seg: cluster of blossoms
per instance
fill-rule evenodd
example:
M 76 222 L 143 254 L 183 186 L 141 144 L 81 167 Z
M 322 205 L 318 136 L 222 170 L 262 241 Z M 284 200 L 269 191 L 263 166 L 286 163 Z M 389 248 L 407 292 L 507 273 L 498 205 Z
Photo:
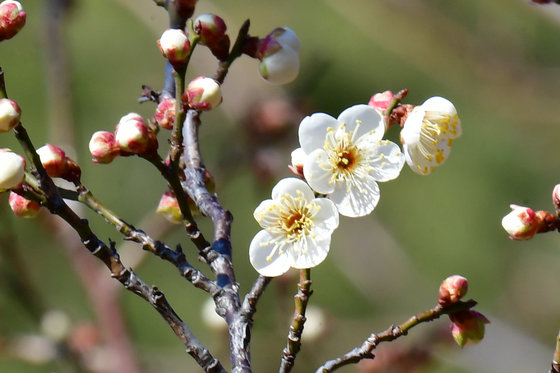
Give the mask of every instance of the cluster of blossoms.
M 396 143 L 383 139 L 388 123 L 384 111 L 393 109 L 391 103 L 395 106 L 392 93 L 386 92 L 372 97 L 369 105 L 356 105 L 344 110 L 336 119 L 324 113 L 317 113 L 304 118 L 300 124 L 298 132 L 301 147 L 293 151 L 291 170 L 304 181 L 293 178 L 283 179 L 273 189 L 272 198 L 261 203 L 254 212 L 254 217 L 263 229 L 252 240 L 249 251 L 251 263 L 260 274 L 266 276 L 277 276 L 284 273 L 291 267 L 300 269 L 313 267 L 325 260 L 330 248 L 330 236 L 338 225 L 338 214 L 349 217 L 361 217 L 370 214 L 378 204 L 380 196 L 378 183 L 392 180 L 398 177 L 405 162 L 417 173 L 428 174 L 448 158 L 453 139 L 461 135 L 461 126 L 454 106 L 444 98 L 434 97 L 417 107 L 407 107 L 408 111 L 401 118 L 402 125 L 401 138 L 404 145 L 404 153 Z

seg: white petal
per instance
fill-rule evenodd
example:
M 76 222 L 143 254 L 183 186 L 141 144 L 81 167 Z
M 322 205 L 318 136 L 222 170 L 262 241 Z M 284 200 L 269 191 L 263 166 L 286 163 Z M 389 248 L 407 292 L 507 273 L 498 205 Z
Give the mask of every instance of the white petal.
M 309 154 L 304 164 L 304 177 L 312 189 L 321 194 L 330 194 L 334 189 L 334 184 L 331 183 L 331 177 L 333 176 L 332 169 L 328 159 L 327 153 L 321 149 L 317 149 Z
M 260 230 L 255 236 L 250 244 L 249 253 L 249 259 L 254 268 L 263 276 L 272 277 L 278 276 L 286 272 L 293 265 L 293 259 L 285 252 L 280 253 L 278 249 L 274 250 L 274 237 L 264 230 Z
M 420 107 L 416 107 L 409 115 L 406 120 L 402 130 L 400 134 L 401 140 L 403 144 L 413 145 L 417 143 L 420 139 L 420 133 L 422 126 L 422 121 L 424 117 L 425 111 Z
M 316 266 L 321 263 L 325 259 L 328 254 L 330 248 L 331 234 L 327 235 L 317 236 L 314 238 L 308 237 L 307 242 L 306 240 L 305 251 L 294 254 L 296 255 L 295 261 L 291 266 L 297 269 L 311 268 Z
M 379 200 L 380 195 L 378 186 L 371 176 L 368 176 L 361 180 L 356 180 L 354 185 L 349 185 L 349 183 L 338 183 L 335 187 L 334 192 L 328 196 L 335 204 L 340 214 L 349 217 L 359 217 L 367 215 L 373 211 Z
M 333 202 L 329 199 L 325 198 L 316 198 L 313 202 L 320 207 L 319 212 L 313 217 L 316 231 L 317 235 L 327 234 L 329 235 L 338 227 L 339 223 L 339 214 L 337 209 Z
M 442 97 L 434 96 L 425 101 L 421 106 L 427 111 L 437 111 L 447 113 L 450 115 L 458 115 L 455 106 L 448 100 Z
M 296 178 L 284 178 L 278 182 L 272 191 L 272 196 L 273 200 L 280 200 L 285 194 L 289 194 L 293 196 L 297 196 L 299 194 L 298 191 L 302 193 L 302 196 L 305 200 L 310 201 L 315 198 L 314 193 L 306 183 L 300 179 Z
M 339 115 L 338 120 L 341 123 L 345 123 L 348 132 L 355 131 L 353 138 L 357 139 L 362 136 L 371 133 L 377 141 L 378 140 L 382 139 L 385 129 L 385 122 L 382 116 L 374 109 L 367 105 L 359 104 L 346 109 Z M 357 123 L 361 123 L 358 127 Z
M 413 171 L 419 174 L 423 175 L 427 175 L 433 172 L 433 167 L 432 163 L 427 160 L 422 154 L 419 150 L 417 146 L 410 146 L 405 144 L 403 145 L 405 154 L 406 162 Z
M 302 148 L 306 154 L 310 154 L 313 150 L 323 148 L 328 127 L 335 129 L 339 127 L 339 122 L 334 118 L 324 113 L 316 113 L 312 115 L 305 117 L 300 124 L 298 131 L 299 140 Z
M 388 140 L 381 140 L 374 144 L 369 145 L 370 150 L 368 156 L 371 169 L 369 173 L 376 181 L 384 182 L 387 181 L 392 180 L 399 176 L 405 161 L 405 156 L 398 145 Z M 359 147 L 364 147 L 365 143 L 359 142 Z
M 276 215 L 276 209 L 273 207 L 278 203 L 273 200 L 270 199 L 263 201 L 259 204 L 255 210 L 253 215 L 254 217 L 262 228 L 266 228 L 270 226 L 267 223 L 272 215 Z

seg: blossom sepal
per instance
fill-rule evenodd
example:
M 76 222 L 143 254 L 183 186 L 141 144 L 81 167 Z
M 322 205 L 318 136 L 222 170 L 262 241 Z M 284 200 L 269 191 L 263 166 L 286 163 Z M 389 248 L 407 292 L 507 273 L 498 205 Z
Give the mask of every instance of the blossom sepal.
M 26 21 L 26 13 L 23 8 L 20 2 L 12 0 L 6 0 L 0 3 L 0 41 L 10 39 L 16 35 L 23 27 Z
M 251 264 L 262 276 L 273 277 L 278 276 L 286 272 L 291 267 L 299 269 L 310 268 L 320 264 L 326 257 L 329 251 L 332 232 L 338 227 L 339 221 L 338 213 L 332 201 L 325 198 L 316 198 L 313 192 L 304 181 L 294 178 L 287 178 L 279 181 L 272 191 L 272 199 L 265 200 L 255 210 L 254 217 L 263 229 L 257 233 L 250 244 L 249 255 Z

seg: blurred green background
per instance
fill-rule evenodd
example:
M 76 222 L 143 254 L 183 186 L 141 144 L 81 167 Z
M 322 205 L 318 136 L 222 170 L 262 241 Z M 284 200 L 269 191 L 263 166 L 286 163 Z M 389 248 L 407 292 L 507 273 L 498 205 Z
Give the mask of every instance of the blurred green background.
M 213 11 L 226 21 L 231 38 L 245 19 L 251 19 L 251 35 L 263 36 L 279 25 L 294 29 L 302 41 L 300 77 L 285 87 L 273 87 L 259 77 L 256 61 L 246 57 L 236 61 L 224 84 L 224 102 L 219 109 L 203 115 L 202 147 L 207 167 L 214 173 L 221 202 L 235 217 L 233 230 L 234 258 L 241 287 L 245 293 L 256 276 L 246 257 L 249 242 L 258 229 L 251 213 L 278 179 L 288 176 L 289 152 L 297 146 L 297 125 L 302 116 L 321 111 L 335 116 L 351 105 L 367 102 L 373 93 L 408 88 L 406 103 L 417 104 L 436 94 L 454 101 L 463 125 L 463 137 L 456 141 L 447 163 L 428 177 L 418 176 L 405 166 L 399 179 L 381 185 L 381 202 L 371 216 L 360 219 L 342 218 L 327 261 L 312 271 L 313 287 L 312 305 L 322 308 L 326 330 L 320 339 L 305 342 L 294 372 L 312 372 L 325 360 L 337 357 L 363 342 L 371 332 L 379 332 L 435 305 L 439 283 L 451 273 L 469 278 L 469 296 L 479 302 L 477 309 L 491 320 L 483 343 L 460 350 L 447 333 L 446 318 L 413 329 L 409 336 L 379 349 L 378 359 L 421 351 L 415 368 L 379 368 L 365 364 L 343 368 L 340 372 L 541 372 L 548 369 L 560 323 L 559 239 L 553 234 L 541 235 L 528 242 L 510 242 L 500 223 L 511 202 L 551 211 L 550 193 L 559 179 L 560 160 L 557 143 L 560 138 L 558 88 L 560 84 L 560 6 L 535 6 L 527 0 L 461 1 L 436 0 L 262 1 L 200 0 L 195 15 Z M 49 31 L 44 17 L 49 1 L 22 0 L 28 15 L 26 27 L 13 39 L 0 44 L 0 65 L 5 71 L 8 93 L 23 109 L 23 121 L 37 147 L 48 141 L 60 145 L 81 163 L 84 185 L 124 219 L 149 232 L 166 231 L 164 240 L 172 246 L 180 242 L 197 264 L 193 249 L 180 228 L 160 229 L 162 221 L 150 216 L 166 186 L 156 170 L 138 158 L 119 158 L 109 165 L 93 165 L 87 145 L 94 130 L 112 130 L 120 117 L 134 110 L 147 118 L 153 116 L 154 104 L 137 104 L 142 84 L 161 89 L 164 63 L 155 42 L 166 27 L 166 13 L 149 0 L 77 0 L 65 21 L 60 45 L 66 54 L 70 90 L 64 97 L 52 93 L 53 75 L 47 64 Z M 27 272 L 18 272 L 6 257 L 0 258 L 4 269 L 0 275 L 0 372 L 72 372 L 75 368 L 68 362 L 33 363 L 14 357 L 14 342 L 22 335 L 40 334 L 40 326 L 13 291 L 13 276 L 25 277 L 46 309 L 63 310 L 75 325 L 96 317 L 67 253 L 46 223 L 48 213 L 33 221 L 15 220 L 3 194 L 0 212 L 0 245 L 17 250 Z M 178 339 L 150 306 L 129 292 L 119 294 L 136 355 L 144 372 L 198 372 Z M 261 301 L 255 320 L 252 349 L 255 372 L 276 372 L 289 323 L 296 278 L 289 276 L 273 281 Z M 157 285 L 196 334 L 227 366 L 227 344 L 220 332 L 211 332 L 199 319 L 206 294 L 194 289 L 164 262 L 149 255 L 133 267 L 147 283 Z M 259 121 L 258 110 L 271 100 L 286 102 L 293 108 L 279 132 L 256 135 L 249 130 Z M 203 46 L 197 49 L 188 76 L 212 75 L 217 65 Z M 120 235 L 99 217 L 84 211 L 100 239 L 122 242 Z M 12 135 L 3 134 L 0 146 L 20 150 Z M 398 129 L 392 128 L 387 137 L 398 140 Z M 200 224 L 211 237 L 210 225 L 203 220 Z M 165 145 L 167 133 L 160 133 L 160 144 Z M 63 108 L 67 98 L 71 104 L 70 112 Z M 100 361 L 110 355 L 100 349 Z

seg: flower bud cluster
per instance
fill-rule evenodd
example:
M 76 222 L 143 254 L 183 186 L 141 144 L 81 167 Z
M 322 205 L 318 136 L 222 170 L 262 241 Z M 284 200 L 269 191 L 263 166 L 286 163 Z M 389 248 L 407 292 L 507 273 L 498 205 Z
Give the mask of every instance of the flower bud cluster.
M 0 101 L 0 132 L 6 132 L 10 130 L 20 123 L 21 110 L 18 104 L 14 101 L 3 97 Z
M 93 157 L 93 162 L 97 163 L 106 164 L 111 162 L 118 156 L 129 156 L 133 155 L 150 156 L 156 152 L 158 147 L 158 143 L 156 135 L 152 129 L 148 127 L 143 118 L 138 113 L 129 113 L 121 118 L 115 129 L 114 133 L 106 131 L 98 131 L 94 133 L 89 143 L 89 150 Z
M 16 35 L 23 27 L 26 21 L 26 14 L 20 2 L 12 0 L 6 0 L 0 3 L 0 41 L 10 39 Z
M 215 57 L 222 61 L 226 59 L 229 54 L 230 40 L 226 32 L 227 26 L 222 18 L 213 14 L 202 14 L 195 19 L 194 24 L 194 30 L 200 37 L 199 43 L 208 47 Z
M 259 70 L 262 77 L 266 80 L 274 84 L 286 84 L 291 82 L 298 76 L 300 64 L 299 53 L 302 45 L 294 31 L 287 27 L 280 27 L 275 29 L 263 39 L 259 40 L 256 56 L 260 61 Z
M 490 322 L 485 316 L 478 312 L 471 309 L 461 310 L 449 313 L 451 332 L 454 339 L 461 348 L 468 344 L 473 345 L 477 344 L 483 339 L 485 332 L 485 325 Z M 452 275 L 444 280 L 441 285 L 439 290 L 438 303 L 444 307 L 449 307 L 459 302 L 464 296 L 468 289 L 468 282 L 465 277 L 458 275 Z
M 81 177 L 81 169 L 71 158 L 67 157 L 65 152 L 58 147 L 50 144 L 47 144 L 37 150 L 37 153 L 45 170 L 50 177 L 57 177 L 62 178 L 71 182 L 79 182 Z

